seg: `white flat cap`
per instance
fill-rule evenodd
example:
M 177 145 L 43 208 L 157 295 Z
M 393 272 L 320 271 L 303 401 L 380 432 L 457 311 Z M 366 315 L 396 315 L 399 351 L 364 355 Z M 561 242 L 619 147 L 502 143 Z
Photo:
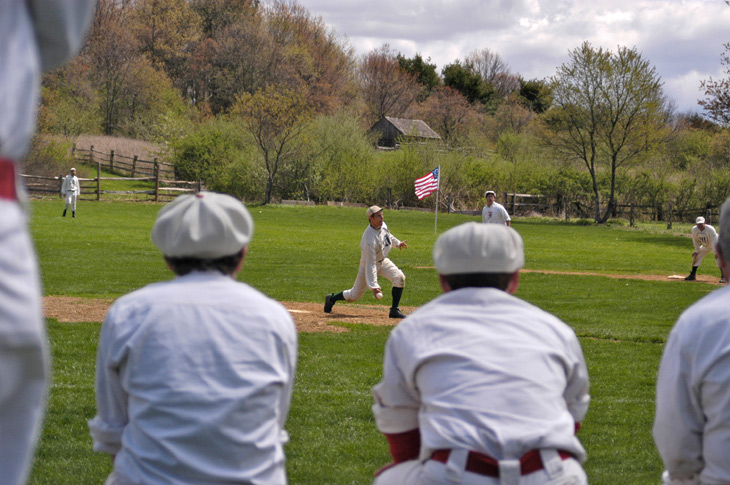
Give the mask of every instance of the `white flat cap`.
M 436 241 L 433 252 L 434 264 L 439 274 L 445 275 L 475 273 L 513 273 L 524 266 L 524 246 L 521 236 L 512 228 L 504 225 L 469 222 L 450 229 L 440 236 Z
M 206 259 L 213 259 L 236 254 L 251 241 L 254 226 L 252 217 L 244 205 L 237 199 L 228 195 L 209 192 L 201 192 L 194 195 L 182 195 L 161 209 L 152 230 L 151 237 L 153 242 L 165 256 L 174 258 L 187 257 Z
M 372 205 L 374 206 L 369 207 L 366 212 L 367 217 L 370 218 L 372 215 L 382 211 L 384 209 L 376 205 Z
M 705 222 L 705 218 L 701 216 L 700 216 L 696 218 L 696 224 L 704 224 Z

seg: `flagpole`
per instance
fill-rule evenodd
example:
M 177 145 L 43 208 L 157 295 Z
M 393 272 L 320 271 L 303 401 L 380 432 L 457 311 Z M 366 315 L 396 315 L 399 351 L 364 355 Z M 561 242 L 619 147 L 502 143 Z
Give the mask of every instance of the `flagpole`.
M 440 184 L 441 176 L 440 166 L 439 164 L 438 169 L 437 188 L 435 202 L 435 226 L 434 233 L 437 234 L 437 226 L 438 204 L 438 200 Z

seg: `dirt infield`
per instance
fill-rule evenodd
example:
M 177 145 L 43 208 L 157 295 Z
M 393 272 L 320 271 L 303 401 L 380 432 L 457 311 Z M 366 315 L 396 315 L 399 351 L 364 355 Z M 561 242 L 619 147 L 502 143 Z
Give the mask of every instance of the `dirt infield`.
M 321 303 L 282 302 L 292 315 L 298 331 L 303 332 L 347 332 L 346 328 L 332 325 L 333 322 L 358 323 L 364 323 L 372 325 L 394 325 L 398 320 L 388 318 L 388 306 L 350 304 L 339 304 L 335 306 L 331 314 L 325 314 Z M 113 300 L 109 299 L 94 299 L 59 296 L 46 296 L 43 303 L 46 317 L 56 319 L 60 322 L 74 323 L 79 322 L 101 322 Z M 400 307 L 404 313 L 410 313 L 415 308 L 411 307 Z
M 347 328 L 331 325 L 336 322 L 361 323 L 372 325 L 394 325 L 399 321 L 388 318 L 388 307 L 383 305 L 344 304 L 340 303 L 335 306 L 331 314 L 323 313 L 323 303 L 282 302 L 291 313 L 299 332 L 346 332 Z M 45 316 L 56 319 L 60 322 L 102 322 L 113 299 L 94 299 L 59 296 L 46 296 L 43 300 Z M 612 278 L 633 279 L 652 281 L 669 281 L 687 284 L 694 284 L 683 281 L 684 275 L 627 275 L 536 270 L 522 269 L 523 273 L 535 273 L 590 276 L 600 276 Z M 697 275 L 697 282 L 720 286 L 719 278 L 705 275 Z M 407 314 L 413 311 L 415 307 L 401 307 L 402 311 Z

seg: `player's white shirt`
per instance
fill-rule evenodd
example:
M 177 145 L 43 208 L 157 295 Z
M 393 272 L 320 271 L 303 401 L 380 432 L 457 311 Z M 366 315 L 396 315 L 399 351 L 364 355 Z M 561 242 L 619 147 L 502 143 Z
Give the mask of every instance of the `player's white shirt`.
M 27 216 L 22 205 L 15 200 L 1 199 L 0 211 L 3 215 L 0 225 L 0 280 L 6 283 L 0 291 L 0 313 L 2 320 L 0 331 L 0 467 L 0 481 L 5 485 L 25 484 L 44 413 L 49 362 L 37 261 L 27 224 Z M 16 172 L 20 160 L 26 155 L 34 129 L 39 96 L 41 72 L 57 67 L 71 57 L 80 46 L 95 9 L 96 0 L 0 0 L 0 111 L 0 157 L 14 163 Z
M 500 204 L 495 201 L 491 206 L 485 205 L 482 211 L 482 223 L 497 223 L 506 225 L 507 221 L 510 221 L 511 219 L 506 209 Z
M 391 234 L 385 222 L 384 221 L 380 229 L 376 229 L 369 224 L 363 234 L 360 245 L 361 249 L 361 260 L 360 265 L 365 267 L 365 273 L 367 285 L 370 289 L 379 287 L 377 276 L 378 271 L 377 264 L 387 258 L 393 246 L 399 246 L 402 242 Z
M 98 414 L 89 424 L 95 450 L 116 455 L 114 473 L 121 483 L 145 484 L 160 483 L 243 483 L 286 484 L 283 445 L 288 439 L 284 426 L 288 413 L 297 358 L 297 334 L 291 317 L 284 307 L 249 286 L 217 272 L 194 272 L 167 282 L 153 284 L 118 299 L 110 309 L 103 325 L 98 348 L 96 385 Z
M 730 384 L 730 287 L 726 287 L 709 294 L 684 311 L 671 331 L 661 360 L 657 382 L 656 399 L 656 414 L 653 429 L 654 440 L 665 466 L 672 478 L 678 479 L 696 477 L 703 484 L 730 483 Z
M 588 375 L 581 348 L 574 332 L 556 317 L 505 292 L 491 288 L 466 288 L 446 293 L 420 308 L 400 323 L 391 333 L 386 346 L 383 380 L 372 389 L 376 402 L 373 410 L 379 430 L 384 433 L 399 433 L 420 428 L 422 460 L 438 449 L 459 448 L 486 453 L 498 459 L 519 458 L 529 450 L 541 448 L 555 448 L 570 451 L 582 462 L 587 455 L 574 433 L 575 422 L 583 421 L 590 401 Z
M 700 231 L 696 225 L 692 227 L 691 233 L 695 251 L 699 251 L 702 247 L 707 248 L 713 251 L 718 238 L 718 235 L 714 227 L 708 224 L 705 224 L 704 230 Z
M 67 192 L 71 192 L 77 196 L 80 194 L 80 184 L 77 176 L 69 174 L 64 178 L 62 185 L 61 193 L 66 194 Z

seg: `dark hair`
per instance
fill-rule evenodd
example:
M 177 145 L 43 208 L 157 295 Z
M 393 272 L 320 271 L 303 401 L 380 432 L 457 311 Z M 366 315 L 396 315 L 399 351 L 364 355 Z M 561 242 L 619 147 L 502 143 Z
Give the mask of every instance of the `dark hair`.
M 180 257 L 176 258 L 170 257 L 164 257 L 170 266 L 175 274 L 179 276 L 183 276 L 193 271 L 218 271 L 226 275 L 230 275 L 234 273 L 243 257 L 243 249 L 235 254 L 218 258 L 209 259 L 190 257 Z
M 444 275 L 449 285 L 452 290 L 469 287 L 485 287 L 496 288 L 505 291 L 514 273 L 463 273 L 461 274 Z

